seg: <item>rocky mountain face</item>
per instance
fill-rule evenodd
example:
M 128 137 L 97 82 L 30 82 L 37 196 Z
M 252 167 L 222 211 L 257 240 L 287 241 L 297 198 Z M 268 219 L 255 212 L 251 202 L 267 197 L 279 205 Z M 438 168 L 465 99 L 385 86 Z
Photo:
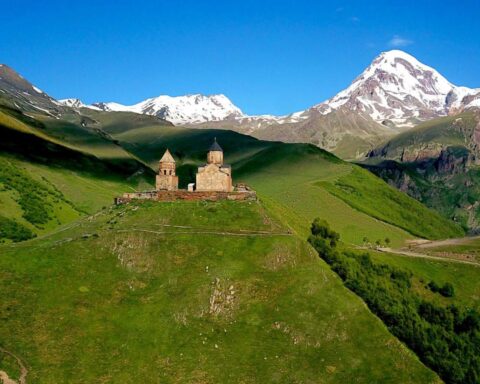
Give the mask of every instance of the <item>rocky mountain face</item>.
M 70 98 L 68 99 L 64 99 L 58 100 L 59 103 L 65 106 L 72 108 L 78 109 L 83 108 L 87 108 L 97 110 L 101 110 L 101 109 L 91 105 L 87 105 L 83 103 L 80 99 L 76 98 Z

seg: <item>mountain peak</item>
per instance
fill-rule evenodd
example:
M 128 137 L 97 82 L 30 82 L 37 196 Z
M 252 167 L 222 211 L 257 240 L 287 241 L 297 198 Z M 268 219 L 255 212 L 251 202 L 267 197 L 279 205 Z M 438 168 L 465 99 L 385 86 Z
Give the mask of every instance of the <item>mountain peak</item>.
M 414 122 L 448 114 L 447 96 L 456 87 L 434 69 L 422 63 L 410 54 L 400 50 L 385 51 L 378 55 L 359 77 L 346 89 L 331 99 L 314 107 L 322 113 L 327 113 L 335 109 L 342 108 L 368 115 L 378 122 L 390 120 L 397 124 L 410 125 Z
M 174 96 L 162 95 L 147 99 L 139 103 L 132 105 L 124 105 L 116 103 L 95 103 L 93 105 L 106 111 L 126 111 L 156 116 L 179 125 L 202 123 L 210 121 L 219 121 L 234 117 L 240 117 L 244 116 L 241 110 L 232 103 L 230 99 L 223 94 L 206 95 L 200 94 L 191 94 L 182 96 Z

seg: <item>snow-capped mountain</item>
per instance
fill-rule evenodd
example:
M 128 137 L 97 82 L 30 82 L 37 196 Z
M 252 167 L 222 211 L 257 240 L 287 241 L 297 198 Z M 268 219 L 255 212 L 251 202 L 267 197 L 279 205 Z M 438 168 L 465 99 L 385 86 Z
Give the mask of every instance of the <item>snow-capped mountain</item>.
M 455 86 L 433 68 L 422 63 L 408 53 L 398 50 L 392 50 L 380 54 L 361 75 L 357 77 L 349 87 L 330 99 L 303 111 L 283 116 L 264 115 L 258 116 L 250 116 L 245 114 L 223 94 L 207 96 L 199 94 L 174 97 L 164 95 L 148 99 L 137 104 L 128 106 L 112 102 L 108 103 L 96 103 L 92 106 L 107 111 L 126 111 L 158 116 L 177 125 L 200 126 L 211 123 L 218 127 L 219 122 L 223 122 L 230 128 L 239 127 L 241 131 L 250 133 L 272 126 L 297 123 L 339 110 L 357 113 L 381 123 L 388 121 L 401 126 L 413 125 L 417 122 L 457 112 L 469 107 L 480 107 L 480 89 L 473 89 Z M 76 105 L 76 99 L 66 105 L 76 108 L 86 105 Z
M 80 99 L 76 98 L 70 98 L 66 99 L 62 99 L 57 101 L 60 103 L 68 107 L 75 108 L 88 108 L 93 109 L 100 110 L 100 109 L 96 107 L 91 105 L 87 105 L 83 103 Z
M 210 121 L 219 121 L 239 117 L 244 117 L 242 111 L 237 107 L 224 95 L 220 94 L 207 96 L 199 94 L 174 97 L 164 95 L 148 99 L 137 104 L 129 106 L 111 102 L 109 103 L 96 103 L 92 105 L 105 111 L 125 111 L 153 115 L 179 125 L 186 124 L 204 123 Z
M 412 56 L 400 50 L 392 50 L 379 55 L 371 64 L 349 87 L 330 99 L 313 107 L 321 113 L 326 114 L 341 108 L 368 115 L 377 122 L 388 120 L 398 124 L 403 124 L 409 121 L 422 120 L 447 115 L 450 111 L 479 106 L 480 89 L 471 89 L 464 87 L 456 87 L 434 69 L 420 62 Z

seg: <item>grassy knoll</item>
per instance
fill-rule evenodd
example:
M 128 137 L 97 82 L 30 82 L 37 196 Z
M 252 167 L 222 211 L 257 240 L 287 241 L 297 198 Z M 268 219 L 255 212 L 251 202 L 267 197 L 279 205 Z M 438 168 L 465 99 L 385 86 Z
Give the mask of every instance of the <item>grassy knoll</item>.
M 39 234 L 48 232 L 61 225 L 78 219 L 81 213 L 66 199 L 62 193 L 44 181 L 37 180 L 33 177 L 14 160 L 10 158 L 0 156 L 0 202 L 1 216 L 0 241 L 7 239 L 15 241 L 25 240 Z
M 287 233 L 287 228 L 258 203 L 179 203 L 128 205 L 104 211 L 72 228 L 24 243 L 0 246 L 0 289 L 4 298 L 0 303 L 0 338 L 2 347 L 21 357 L 29 366 L 28 383 L 122 382 L 171 383 L 266 382 L 289 383 L 295 382 L 422 383 L 438 382 L 438 378 L 421 364 L 413 354 L 389 334 L 381 322 L 369 312 L 358 298 L 343 287 L 340 281 L 301 239 Z M 7 371 L 12 366 L 0 360 L 0 369 Z M 198 230 L 220 232 L 200 235 Z
M 30 162 L 18 157 L 1 154 L 0 159 L 0 211 L 3 218 L 0 239 L 24 240 L 28 231 L 33 235 L 41 235 L 50 232 L 60 226 L 78 219 L 83 215 L 93 213 L 112 204 L 114 197 L 126 191 L 150 187 L 140 175 L 129 179 L 120 175 L 104 173 L 101 168 L 94 170 L 88 168 L 84 171 L 55 166 L 34 162 Z
M 150 188 L 153 177 L 152 171 L 107 137 L 85 127 L 64 121 L 46 123 L 35 119 L 16 110 L 0 107 L 0 241 L 7 239 L 18 241 L 34 236 L 47 233 L 62 225 L 76 220 L 84 214 L 96 212 L 105 206 L 109 206 L 116 195 L 129 190 Z M 106 146 L 111 149 L 103 152 L 100 149 Z

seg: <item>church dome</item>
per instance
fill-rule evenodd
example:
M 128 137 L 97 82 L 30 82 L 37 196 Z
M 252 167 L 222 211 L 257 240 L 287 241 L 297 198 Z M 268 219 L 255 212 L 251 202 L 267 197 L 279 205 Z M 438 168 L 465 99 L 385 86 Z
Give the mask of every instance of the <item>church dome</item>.
M 216 151 L 223 152 L 223 150 L 218 143 L 216 139 L 217 138 L 214 138 L 214 142 L 212 144 L 209 149 L 209 151 Z

